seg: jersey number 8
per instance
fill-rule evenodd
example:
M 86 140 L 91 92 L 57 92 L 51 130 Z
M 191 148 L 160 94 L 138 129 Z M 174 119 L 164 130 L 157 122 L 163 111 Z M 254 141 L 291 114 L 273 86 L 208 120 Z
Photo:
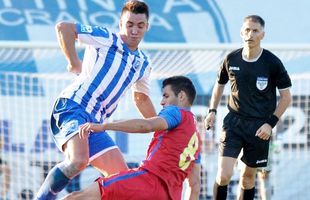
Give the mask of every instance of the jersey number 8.
M 185 171 L 189 166 L 192 160 L 195 160 L 195 158 L 194 156 L 196 152 L 198 149 L 198 145 L 199 141 L 196 132 L 195 132 L 191 138 L 189 142 L 187 147 L 183 150 L 182 154 L 180 154 L 179 166 L 181 170 Z

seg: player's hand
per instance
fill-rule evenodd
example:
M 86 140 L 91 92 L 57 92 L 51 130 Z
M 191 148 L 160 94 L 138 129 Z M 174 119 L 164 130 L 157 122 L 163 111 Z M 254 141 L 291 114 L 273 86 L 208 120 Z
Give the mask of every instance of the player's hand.
M 268 140 L 270 138 L 272 131 L 272 127 L 268 124 L 266 123 L 262 125 L 257 131 L 255 136 L 256 136 L 264 140 Z
M 209 112 L 204 121 L 206 129 L 209 130 L 209 129 L 214 127 L 215 119 L 215 113 L 213 112 Z
M 102 124 L 90 123 L 86 123 L 82 125 L 79 128 L 79 136 L 81 139 L 85 139 L 86 138 L 93 132 L 98 132 L 103 131 L 103 127 L 102 127 L 103 125 Z

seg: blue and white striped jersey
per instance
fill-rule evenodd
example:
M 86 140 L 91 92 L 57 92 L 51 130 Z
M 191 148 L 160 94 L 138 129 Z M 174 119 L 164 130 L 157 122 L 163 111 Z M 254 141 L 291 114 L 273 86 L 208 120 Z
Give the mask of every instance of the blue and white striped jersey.
M 105 28 L 97 26 L 88 26 L 80 24 L 76 24 L 76 28 L 79 42 L 86 44 L 87 46 L 85 50 L 81 73 L 72 84 L 67 87 L 60 95 L 59 97 L 71 99 L 79 104 L 89 113 L 94 116 L 98 121 L 103 122 L 104 119 L 109 117 L 116 109 L 122 95 L 131 87 L 135 91 L 144 93 L 149 96 L 149 77 L 151 69 L 151 66 L 147 56 L 143 52 L 138 49 L 135 51 L 131 51 L 122 40 L 119 34 L 114 33 Z

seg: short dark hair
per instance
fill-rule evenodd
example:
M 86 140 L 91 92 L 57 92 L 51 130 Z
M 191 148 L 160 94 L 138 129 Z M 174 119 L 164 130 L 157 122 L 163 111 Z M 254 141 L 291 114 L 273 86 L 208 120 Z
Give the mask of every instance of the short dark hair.
M 175 95 L 177 95 L 182 91 L 184 91 L 186 93 L 189 102 L 192 106 L 196 96 L 196 90 L 191 80 L 188 78 L 184 76 L 173 76 L 163 80 L 162 87 L 162 88 L 167 87 L 165 86 L 170 85 L 172 90 L 173 91 Z
M 261 17 L 257 15 L 249 15 L 244 18 L 244 21 L 249 20 L 250 20 L 254 22 L 259 23 L 264 29 L 265 25 L 265 22 L 262 17 Z
M 128 11 L 135 14 L 145 14 L 148 21 L 149 17 L 149 9 L 147 4 L 141 1 L 137 0 L 128 0 L 124 5 L 121 12 L 121 17 L 124 13 L 124 12 Z

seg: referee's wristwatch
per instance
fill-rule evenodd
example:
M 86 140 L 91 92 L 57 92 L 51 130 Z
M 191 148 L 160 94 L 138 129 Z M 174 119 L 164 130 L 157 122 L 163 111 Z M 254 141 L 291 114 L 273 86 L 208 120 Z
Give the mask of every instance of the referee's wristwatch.
M 214 112 L 216 115 L 217 111 L 216 109 L 210 109 L 209 108 L 208 113 Z

